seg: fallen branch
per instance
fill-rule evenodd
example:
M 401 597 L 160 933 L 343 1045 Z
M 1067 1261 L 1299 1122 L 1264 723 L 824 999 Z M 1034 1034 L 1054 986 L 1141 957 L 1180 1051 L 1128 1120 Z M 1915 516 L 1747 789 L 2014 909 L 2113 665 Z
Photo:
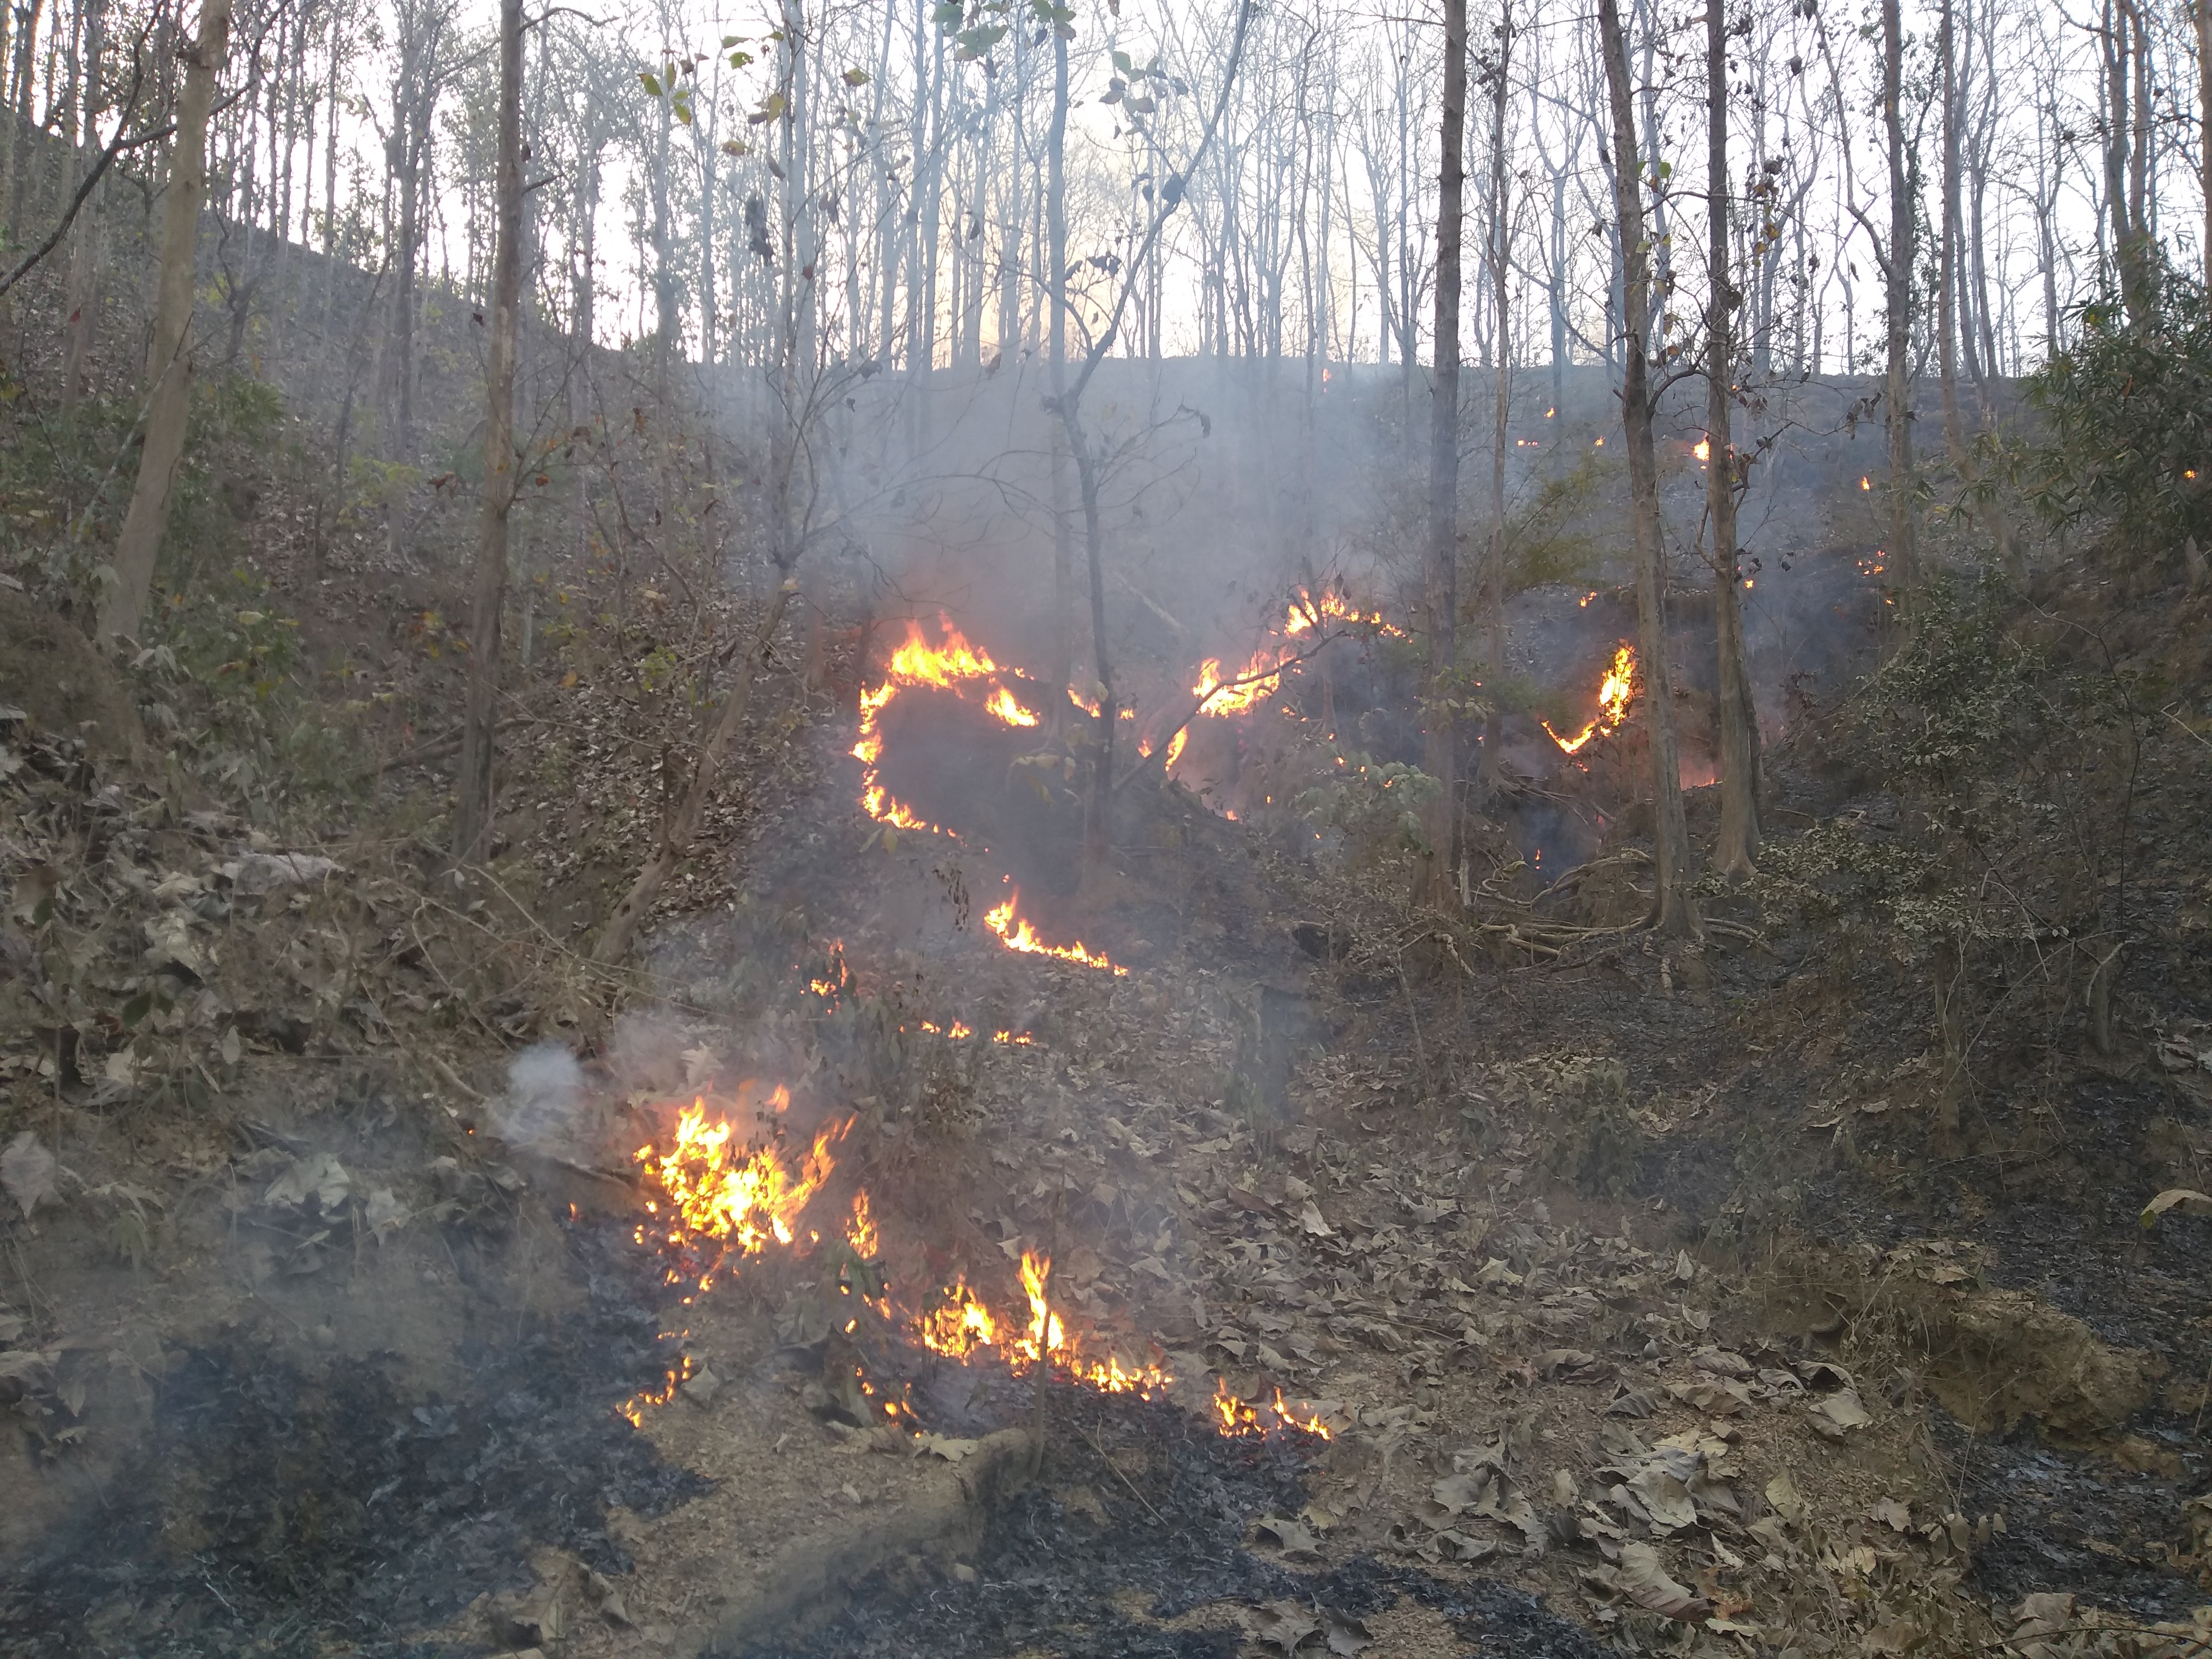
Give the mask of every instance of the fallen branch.
M 1279 677 L 1311 659 L 1327 645 L 1345 635 L 1343 630 L 1318 636 L 1310 651 L 1285 659 L 1272 668 L 1251 672 L 1234 680 L 1218 684 L 1206 692 L 1164 738 L 1156 742 L 1150 754 L 1144 757 L 1111 787 L 1116 793 L 1158 761 L 1164 767 L 1164 757 L 1174 745 L 1174 740 L 1218 695 Z

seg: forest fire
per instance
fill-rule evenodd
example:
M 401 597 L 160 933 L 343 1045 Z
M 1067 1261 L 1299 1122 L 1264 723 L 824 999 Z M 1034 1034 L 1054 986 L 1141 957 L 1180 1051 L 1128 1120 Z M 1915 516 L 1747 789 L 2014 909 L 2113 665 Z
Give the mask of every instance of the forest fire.
M 1599 713 L 1572 738 L 1563 736 L 1547 721 L 1542 722 L 1545 730 L 1563 751 L 1571 755 L 1578 752 L 1596 736 L 1616 731 L 1623 721 L 1635 690 L 1636 659 L 1632 648 L 1624 642 L 1617 648 L 1598 690 Z
M 670 1261 L 667 1283 L 696 1279 L 696 1294 L 708 1291 L 729 1259 L 760 1254 L 771 1243 L 787 1247 L 794 1242 L 796 1220 L 835 1167 L 832 1149 L 849 1130 L 851 1120 L 820 1132 L 794 1171 L 773 1146 L 748 1152 L 726 1115 L 709 1119 L 708 1099 L 701 1095 L 678 1116 L 672 1143 L 665 1151 L 647 1143 L 634 1155 L 663 1194 L 646 1204 L 653 1221 L 635 1229 L 636 1242 L 645 1243 L 650 1231 Z M 779 1085 L 767 1098 L 761 1116 L 766 1121 L 788 1109 L 788 1091 Z
M 925 687 L 950 691 L 964 702 L 980 682 L 986 688 L 981 704 L 990 717 L 1012 728 L 1038 726 L 1041 716 L 1022 704 L 1005 680 L 1023 678 L 1017 671 L 1005 669 L 965 639 L 949 617 L 939 617 L 945 643 L 932 646 L 918 622 L 908 621 L 907 638 L 891 653 L 882 684 L 860 693 L 860 730 L 851 753 L 863 765 L 862 807 L 872 819 L 893 828 L 929 833 L 951 833 L 943 826 L 928 822 L 890 795 L 877 774 L 884 749 L 880 721 L 885 709 L 902 689 Z
M 666 1150 L 648 1143 L 635 1155 L 659 1193 L 645 1206 L 651 1220 L 635 1228 L 635 1241 L 660 1252 L 670 1285 L 687 1285 L 686 1307 L 709 1290 L 731 1259 L 760 1255 L 774 1244 L 800 1256 L 822 1244 L 826 1226 L 801 1226 L 803 1214 L 822 1194 L 854 1120 L 848 1118 L 818 1133 L 794 1170 L 774 1145 L 749 1149 L 738 1139 L 738 1126 L 701 1096 L 679 1112 Z M 1050 1299 L 1051 1258 L 1025 1249 L 1018 1264 L 1024 1311 L 996 1311 L 959 1276 L 921 1309 L 902 1306 L 876 1267 L 883 1256 L 883 1237 L 867 1193 L 857 1190 L 836 1235 L 855 1260 L 868 1266 L 880 1291 L 860 1297 L 899 1339 L 939 1358 L 965 1365 L 996 1360 L 1018 1375 L 1048 1364 L 1054 1379 L 1077 1388 L 1150 1400 L 1172 1387 L 1175 1378 L 1164 1364 L 1098 1351 L 1072 1329 Z M 1249 1403 L 1218 1382 L 1209 1414 L 1218 1433 L 1230 1437 L 1261 1436 L 1285 1428 L 1328 1439 L 1332 1431 L 1317 1412 L 1293 1405 L 1275 1388 L 1272 1401 Z M 666 1369 L 663 1384 L 624 1400 L 617 1411 L 635 1425 L 648 1410 L 670 1402 L 693 1373 L 694 1362 L 687 1354 Z M 904 1424 L 913 1411 L 878 1397 L 885 1417 Z M 763 1102 L 775 1114 L 788 1109 L 788 1091 L 778 1087 Z

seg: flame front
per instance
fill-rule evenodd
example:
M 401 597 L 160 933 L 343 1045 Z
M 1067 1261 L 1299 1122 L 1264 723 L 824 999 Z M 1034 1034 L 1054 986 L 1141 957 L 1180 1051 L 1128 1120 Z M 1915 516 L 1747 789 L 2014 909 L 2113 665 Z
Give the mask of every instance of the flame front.
M 1108 1393 L 1135 1393 L 1144 1396 L 1172 1385 L 1173 1377 L 1164 1367 L 1149 1364 L 1131 1366 L 1112 1353 L 1103 1359 L 1086 1358 L 1048 1299 L 1050 1260 L 1025 1250 L 1020 1265 L 1021 1282 L 1030 1310 L 1027 1323 L 1017 1336 L 1011 1319 L 994 1313 L 968 1285 L 963 1276 L 949 1287 L 937 1308 L 915 1316 L 908 1327 L 915 1340 L 930 1351 L 964 1363 L 991 1349 L 1018 1371 L 1044 1361 L 1076 1384 Z
M 1546 721 L 1543 727 L 1565 754 L 1579 752 L 1595 736 L 1616 731 L 1624 720 L 1635 688 L 1636 659 L 1632 647 L 1624 643 L 1618 647 L 1599 690 L 1600 709 L 1596 717 L 1572 738 L 1563 737 Z
M 989 689 L 983 704 L 987 713 L 1006 726 L 1023 729 L 1037 726 L 1041 717 L 1024 706 L 999 677 L 1013 674 L 965 639 L 949 617 L 939 616 L 944 644 L 932 645 L 917 621 L 908 621 L 907 638 L 890 654 L 883 684 L 860 691 L 859 737 L 850 752 L 863 765 L 862 807 L 872 819 L 897 829 L 936 833 L 946 832 L 889 795 L 877 772 L 884 750 L 880 721 L 884 710 L 903 688 L 925 687 L 949 690 L 963 698 L 973 682 L 988 682 Z
M 1017 915 L 1018 892 L 1010 892 L 1005 902 L 985 914 L 985 926 L 1008 949 L 1020 953 L 1038 954 L 1125 976 L 1127 969 L 1111 962 L 1104 954 L 1088 951 L 1079 940 L 1069 945 L 1051 945 L 1041 940 L 1030 922 Z

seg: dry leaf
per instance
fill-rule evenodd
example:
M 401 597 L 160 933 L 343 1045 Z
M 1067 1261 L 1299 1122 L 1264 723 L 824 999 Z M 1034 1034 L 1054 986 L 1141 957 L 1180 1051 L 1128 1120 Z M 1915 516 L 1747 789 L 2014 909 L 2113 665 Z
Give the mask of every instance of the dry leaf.
M 941 1437 L 930 1432 L 917 1437 L 915 1444 L 915 1455 L 928 1455 L 957 1464 L 973 1454 L 981 1443 L 977 1440 Z
M 1846 1388 L 1817 1400 L 1808 1410 L 1811 1426 L 1828 1438 L 1841 1439 L 1848 1430 L 1866 1426 L 1873 1421 L 1856 1389 Z
M 1243 1616 L 1246 1627 L 1259 1644 L 1277 1648 L 1287 1656 L 1304 1641 L 1320 1632 L 1322 1626 L 1296 1602 L 1280 1599 L 1246 1613 Z
M 1669 1577 L 1656 1548 L 1646 1543 L 1631 1542 L 1622 1544 L 1616 1581 L 1620 1590 L 1637 1603 L 1668 1617 L 1687 1621 L 1701 1620 L 1712 1612 L 1710 1604 L 1702 1597 Z
M 2191 1189 L 2168 1189 L 2157 1194 L 2142 1209 L 2140 1218 L 2145 1228 L 2154 1224 L 2158 1217 L 2173 1210 L 2179 1210 L 2182 1214 L 2197 1216 L 2212 1215 L 2212 1195 Z
M 1350 1615 L 1334 1609 L 1324 1608 L 1322 1612 L 1327 1626 L 1326 1646 L 1331 1654 L 1351 1659 L 1374 1645 L 1375 1639 L 1362 1621 Z
M 1784 1521 L 1793 1525 L 1802 1524 L 1808 1511 L 1808 1505 L 1785 1469 L 1769 1480 L 1765 1489 L 1767 1500 Z
M 42 1200 L 59 1198 L 54 1182 L 58 1166 L 52 1154 L 42 1146 L 33 1131 L 21 1131 L 0 1155 L 0 1182 L 27 1218 Z
M 1317 1559 L 1319 1554 L 1316 1540 L 1310 1529 L 1299 1521 L 1267 1515 L 1254 1522 L 1255 1531 L 1273 1540 L 1285 1557 Z

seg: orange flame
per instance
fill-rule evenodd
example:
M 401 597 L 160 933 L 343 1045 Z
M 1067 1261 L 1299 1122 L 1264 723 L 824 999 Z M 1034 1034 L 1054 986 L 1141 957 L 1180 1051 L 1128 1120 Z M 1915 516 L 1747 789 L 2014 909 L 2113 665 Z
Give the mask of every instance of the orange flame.
M 1280 1387 L 1274 1389 L 1272 1404 L 1264 1402 L 1256 1407 L 1232 1393 L 1224 1379 L 1218 1379 L 1212 1403 L 1219 1434 L 1231 1437 L 1265 1436 L 1273 1427 L 1288 1427 L 1326 1440 L 1333 1438 L 1333 1432 L 1322 1418 L 1309 1409 L 1303 1413 L 1285 1399 Z
M 1563 737 L 1547 722 L 1543 722 L 1544 728 L 1563 751 L 1573 755 L 1601 732 L 1609 733 L 1620 727 L 1634 690 L 1635 658 L 1632 647 L 1623 643 L 1617 649 L 1599 690 L 1600 713 L 1572 739 Z
M 667 1404 L 693 1373 L 694 1363 L 690 1356 L 685 1353 L 681 1358 L 678 1365 L 667 1370 L 663 1386 L 659 1389 L 643 1392 L 625 1401 L 617 1407 L 617 1413 L 635 1427 L 642 1428 L 645 1409 Z
M 864 1260 L 872 1260 L 878 1255 L 880 1241 L 872 1214 L 866 1193 L 861 1190 L 854 1199 L 851 1220 L 846 1232 L 846 1242 L 855 1255 Z
M 1086 1358 L 1048 1300 L 1050 1260 L 1025 1250 L 1021 1261 L 1021 1279 L 1030 1313 L 1026 1326 L 1015 1336 L 1011 1321 L 993 1312 L 968 1286 L 963 1276 L 957 1279 L 938 1307 L 911 1320 L 909 1330 L 924 1348 L 963 1362 L 987 1348 L 999 1350 L 1008 1364 L 1020 1369 L 1044 1361 L 1077 1384 L 1109 1393 L 1135 1393 L 1145 1395 L 1172 1385 L 1172 1376 L 1162 1367 L 1149 1364 L 1129 1365 L 1112 1353 L 1103 1359 Z
M 1192 694 L 1200 700 L 1200 713 L 1217 718 L 1246 713 L 1279 688 L 1281 665 L 1295 654 L 1287 647 L 1277 651 L 1262 646 L 1243 669 L 1224 678 L 1219 658 L 1208 658 L 1201 665 L 1198 684 L 1192 688 Z
M 678 1261 L 694 1261 L 708 1242 L 720 1246 L 715 1261 L 699 1273 L 698 1291 L 710 1290 L 715 1273 L 728 1256 L 757 1255 L 771 1243 L 788 1247 L 795 1237 L 795 1222 L 835 1167 L 831 1149 L 849 1129 L 851 1120 L 819 1133 L 794 1173 L 772 1146 L 748 1153 L 736 1143 L 735 1129 L 726 1117 L 708 1121 L 707 1100 L 702 1096 L 678 1117 L 673 1144 L 664 1152 L 648 1143 L 634 1155 L 663 1192 L 673 1212 L 664 1218 L 660 1200 L 648 1200 L 647 1207 L 663 1245 Z M 787 1109 L 789 1092 L 779 1085 L 768 1103 L 777 1113 Z M 670 1283 L 687 1276 L 672 1267 Z M 647 1229 L 641 1226 L 636 1237 L 643 1243 Z
M 1326 621 L 1340 621 L 1366 625 L 1394 637 L 1407 637 L 1404 631 L 1387 623 L 1379 611 L 1363 611 L 1334 592 L 1324 592 L 1317 599 L 1307 590 L 1301 589 L 1297 599 L 1290 606 L 1281 633 L 1291 637 L 1309 631 Z
M 1010 672 L 966 640 L 948 617 L 939 616 L 945 644 L 933 647 L 917 622 L 908 620 L 907 638 L 890 653 L 882 685 L 860 692 L 859 733 L 850 753 L 864 765 L 861 805 L 872 818 L 895 828 L 944 834 L 943 826 L 931 823 L 889 795 L 876 772 L 883 755 L 882 713 L 902 689 L 925 686 L 965 695 L 965 687 L 980 679 L 992 683 L 983 707 L 994 718 L 1012 727 L 1034 727 L 1040 716 L 1024 707 L 998 676 Z
M 1048 945 L 1039 938 L 1031 924 L 1016 915 L 1018 891 L 1010 892 L 1005 902 L 985 914 L 985 925 L 1008 949 L 1023 953 L 1039 954 L 1091 968 L 1109 971 L 1116 976 L 1127 976 L 1127 969 L 1114 963 L 1104 954 L 1088 951 L 1079 940 L 1069 945 Z

